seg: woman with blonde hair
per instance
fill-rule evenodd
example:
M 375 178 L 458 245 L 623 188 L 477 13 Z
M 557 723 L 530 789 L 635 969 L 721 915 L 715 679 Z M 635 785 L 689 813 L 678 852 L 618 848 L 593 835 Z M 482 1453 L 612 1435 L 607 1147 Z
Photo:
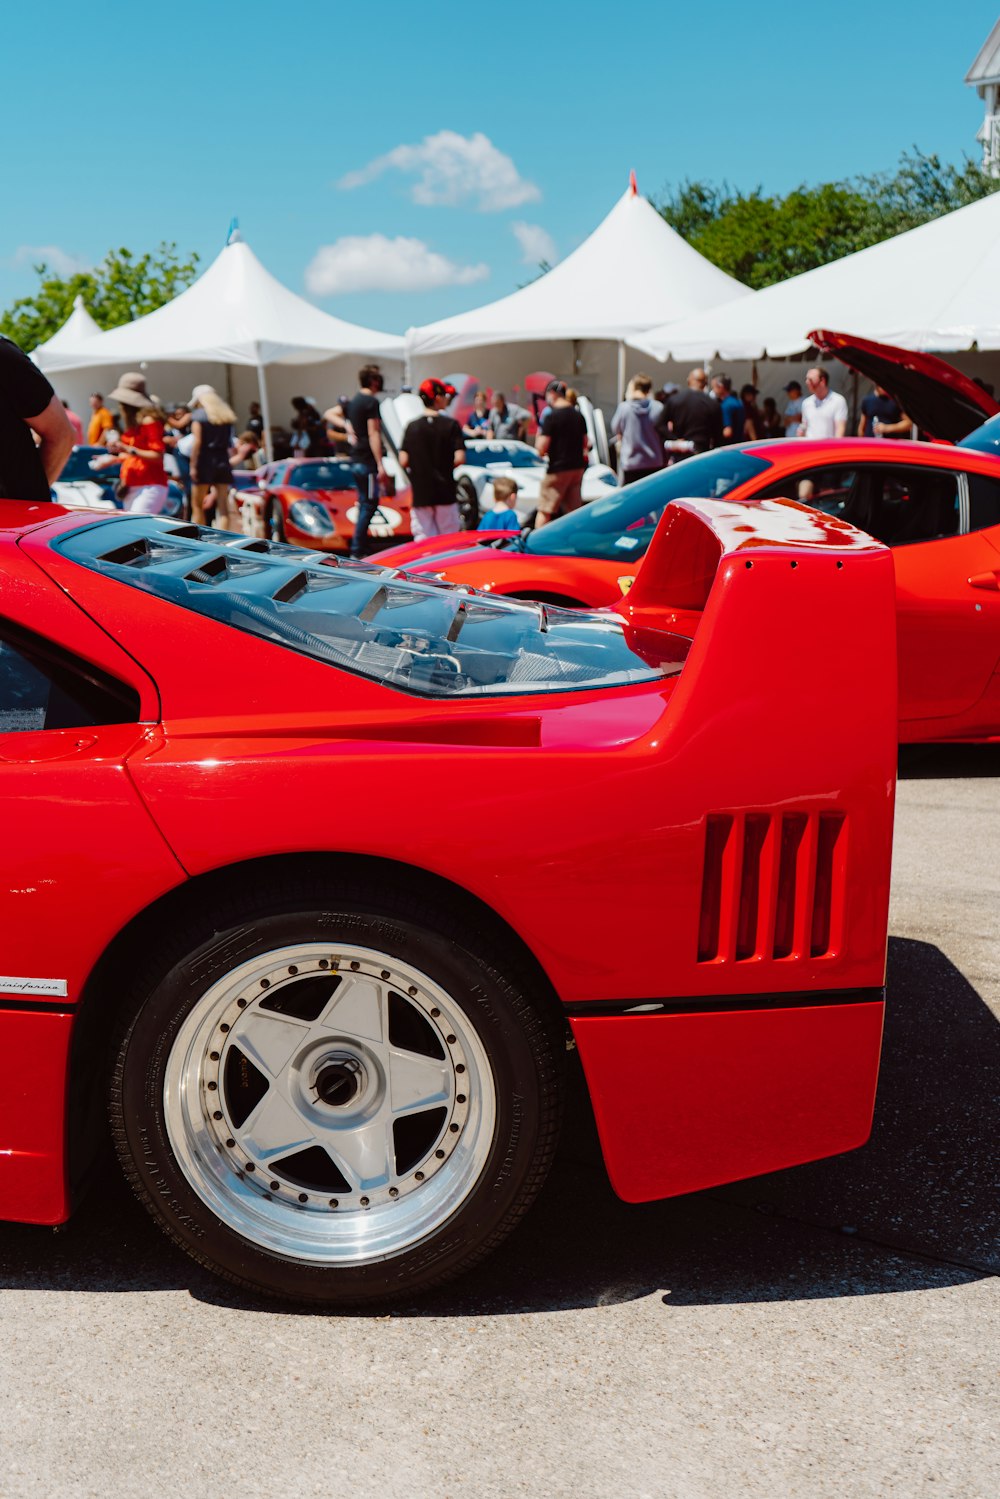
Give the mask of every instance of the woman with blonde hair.
M 191 430 L 193 435 L 190 457 L 191 471 L 191 517 L 194 524 L 205 525 L 205 505 L 210 489 L 215 491 L 215 523 L 221 529 L 239 529 L 239 524 L 235 493 L 233 489 L 230 456 L 236 419 L 235 413 L 210 385 L 197 385 L 192 392 Z

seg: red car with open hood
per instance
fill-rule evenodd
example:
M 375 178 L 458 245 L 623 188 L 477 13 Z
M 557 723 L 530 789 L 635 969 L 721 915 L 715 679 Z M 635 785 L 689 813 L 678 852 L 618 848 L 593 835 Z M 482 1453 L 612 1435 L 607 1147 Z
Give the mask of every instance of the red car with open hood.
M 742 502 L 782 496 L 799 499 L 836 518 L 848 520 L 893 549 L 898 605 L 899 735 L 901 741 L 984 740 L 1000 737 L 1000 414 L 1000 406 L 982 387 L 933 356 L 915 354 L 838 334 L 815 332 L 810 338 L 891 392 L 931 442 L 874 439 L 775 440 L 738 444 L 696 456 L 597 501 L 532 533 L 460 535 L 393 549 L 386 558 L 419 576 L 434 575 L 506 596 L 540 599 L 566 607 L 612 606 L 639 571 L 665 506 L 684 497 Z

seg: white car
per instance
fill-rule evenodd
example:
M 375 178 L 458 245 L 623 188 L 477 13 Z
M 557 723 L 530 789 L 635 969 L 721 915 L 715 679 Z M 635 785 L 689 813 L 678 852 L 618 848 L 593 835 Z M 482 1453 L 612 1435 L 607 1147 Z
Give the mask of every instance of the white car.
M 456 470 L 460 503 L 471 512 L 475 501 L 480 516 L 494 509 L 493 481 L 499 477 L 511 477 L 518 485 L 516 508 L 520 520 L 527 521 L 537 508 L 540 487 L 547 470 L 546 462 L 527 443 L 506 439 L 468 440 L 465 445 L 466 462 Z M 585 470 L 582 485 L 582 498 L 585 504 L 606 495 L 618 482 L 615 472 L 605 464 L 592 462 Z

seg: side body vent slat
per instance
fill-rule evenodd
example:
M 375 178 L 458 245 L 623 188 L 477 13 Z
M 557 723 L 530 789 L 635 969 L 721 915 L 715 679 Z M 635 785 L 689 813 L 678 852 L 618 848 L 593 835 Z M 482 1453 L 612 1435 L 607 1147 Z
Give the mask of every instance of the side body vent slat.
M 836 954 L 841 942 L 846 871 L 847 824 L 844 813 L 783 812 L 777 813 L 717 813 L 707 816 L 698 945 L 698 962 L 792 961 Z

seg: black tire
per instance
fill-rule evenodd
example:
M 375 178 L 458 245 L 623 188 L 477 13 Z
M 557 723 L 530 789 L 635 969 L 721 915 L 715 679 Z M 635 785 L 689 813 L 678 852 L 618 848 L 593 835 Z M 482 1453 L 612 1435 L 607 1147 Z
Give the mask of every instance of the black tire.
M 338 1306 L 384 1303 L 446 1281 L 485 1258 L 518 1223 L 543 1183 L 554 1152 L 561 1108 L 564 1053 L 561 1024 L 548 998 L 531 996 L 531 983 L 483 938 L 410 895 L 350 894 L 290 877 L 263 897 L 247 892 L 215 904 L 214 919 L 197 919 L 164 939 L 159 956 L 126 999 L 113 1055 L 109 1108 L 113 1138 L 128 1181 L 162 1228 L 196 1261 L 241 1287 L 294 1302 Z M 242 975 L 317 946 L 335 961 L 339 949 L 376 954 L 385 974 L 417 974 L 416 985 L 446 996 L 444 1061 L 419 1064 L 448 1072 L 455 1042 L 470 1065 L 460 1065 L 452 1119 L 436 1143 L 452 1150 L 438 1148 L 423 1161 L 428 1180 L 409 1162 L 396 1203 L 360 1196 L 325 1203 L 307 1180 L 301 1209 L 283 1179 L 266 1183 L 262 1175 L 290 1174 L 294 1155 L 250 1178 L 253 1143 L 213 1136 L 231 1131 L 243 1055 L 240 1026 L 266 1029 L 289 1020 L 286 1011 L 319 975 L 286 979 L 283 966 L 273 994 L 252 987 L 235 1002 L 248 1008 L 219 1010 L 219 994 L 237 993 L 249 983 Z M 310 1257 L 318 1233 L 353 1234 L 360 1219 L 365 1214 L 363 1235 L 379 1230 L 385 1252 L 371 1253 L 363 1236 L 363 1258 L 350 1263 Z M 366 971 L 352 974 L 345 958 L 341 967 L 326 961 L 323 983 L 345 984 L 344 994 L 366 993 Z M 396 1001 L 410 1005 L 420 1026 L 441 1013 L 391 992 L 376 1007 L 388 1015 Z M 222 1012 L 232 1018 L 234 1074 L 219 1060 Z M 189 1040 L 199 1024 L 219 1050 L 198 1051 Z M 191 1149 L 179 1113 L 181 1096 L 193 1118 Z M 385 1028 L 386 1055 L 399 1055 L 388 1018 Z M 420 1237 L 404 1243 L 399 1224 L 413 1222 Z M 397 1143 L 386 1155 L 392 1170 L 403 1171 Z M 336 1065 L 324 1056 L 316 1086 Z M 310 1106 L 326 1108 L 333 1100 L 309 1096 Z M 488 1073 L 473 1064 L 473 1054 L 488 1058 Z M 307 1070 L 305 1061 L 294 1063 L 299 1086 Z M 309 1032 L 333 1026 L 325 1015 Z M 213 1065 L 220 1082 L 204 1082 Z M 255 1215 L 270 1215 L 260 1233 Z
M 458 480 L 456 488 L 460 517 L 461 530 L 474 530 L 478 528 L 480 517 L 479 502 L 473 482 L 466 474 Z
M 287 538 L 284 514 L 280 501 L 272 500 L 269 505 L 265 525 L 267 539 L 283 544 Z

